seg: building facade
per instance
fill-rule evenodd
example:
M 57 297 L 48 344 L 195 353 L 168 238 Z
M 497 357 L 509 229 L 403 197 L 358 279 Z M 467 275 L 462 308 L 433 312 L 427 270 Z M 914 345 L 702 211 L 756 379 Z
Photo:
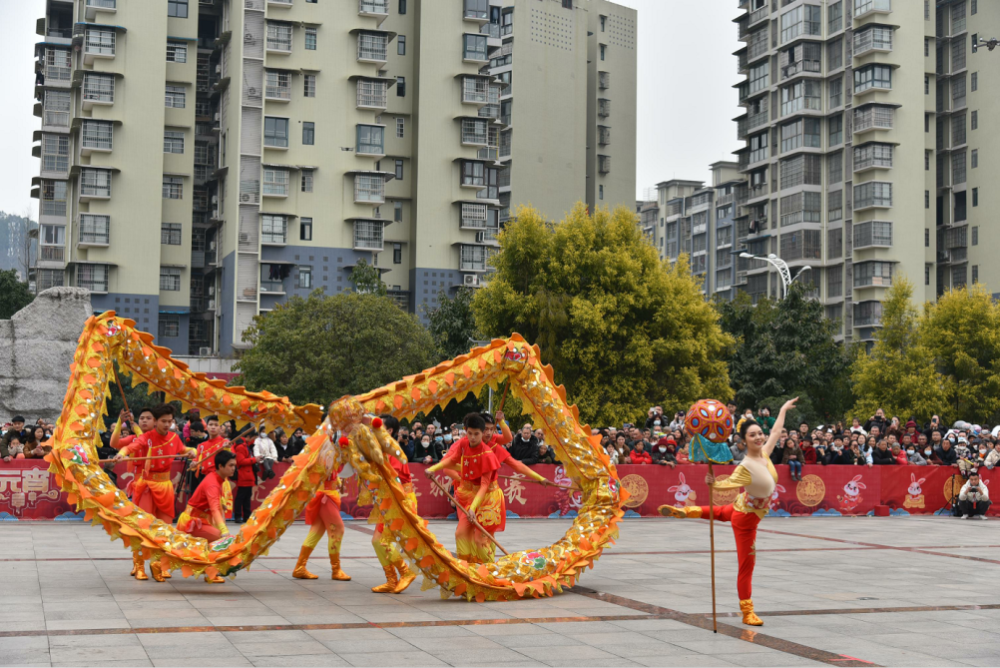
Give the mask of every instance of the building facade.
M 350 272 L 362 260 L 376 266 L 400 305 L 423 316 L 437 305 L 439 292 L 481 285 L 509 208 L 527 202 L 558 219 L 579 200 L 593 207 L 635 201 L 635 13 L 602 0 L 344 0 L 167 0 L 162 14 L 139 0 L 47 0 L 46 16 L 39 21 L 37 114 L 42 120 L 35 151 L 43 163 L 32 194 L 40 199 L 39 252 L 34 277 L 38 289 L 63 284 L 90 288 L 95 311 L 111 309 L 134 319 L 179 354 L 226 355 L 243 346 L 242 335 L 254 318 L 292 297 L 323 287 L 328 295 L 353 289 Z M 612 89 L 623 98 L 612 115 L 606 102 Z M 613 121 L 616 132 L 614 171 L 608 133 Z M 513 105 L 514 77 L 524 103 Z M 521 38 L 514 58 L 514 27 Z
M 747 252 L 760 257 L 773 253 L 786 261 L 794 277 L 806 266 L 812 268 L 800 278 L 826 306 L 827 316 L 838 321 L 845 339 L 870 340 L 881 323 L 882 301 L 895 276 L 906 276 L 915 286 L 914 302 L 932 301 L 946 290 L 975 282 L 997 283 L 999 278 L 981 255 L 994 227 L 980 218 L 978 178 L 992 153 L 978 124 L 987 107 L 993 68 L 980 68 L 988 51 L 975 49 L 976 40 L 1000 19 L 998 4 L 974 1 L 839 0 L 780 2 L 741 0 L 737 31 L 745 46 L 736 52 L 739 71 L 747 77 L 738 87 L 740 104 L 747 110 L 737 119 L 738 137 L 747 143 L 737 154 L 747 184 L 737 192 L 738 238 Z M 765 261 L 742 259 L 735 283 L 755 298 L 780 293 L 780 278 Z

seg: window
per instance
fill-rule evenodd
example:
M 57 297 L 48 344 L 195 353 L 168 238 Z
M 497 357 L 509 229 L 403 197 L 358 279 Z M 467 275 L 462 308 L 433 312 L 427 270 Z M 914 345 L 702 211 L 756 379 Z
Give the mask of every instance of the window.
M 857 17 L 871 11 L 882 11 L 886 12 L 891 11 L 891 0 L 854 0 L 854 15 Z
M 286 243 L 286 236 L 287 220 L 286 216 L 278 215 L 263 214 L 261 217 L 261 243 L 266 244 L 277 244 L 282 245 Z
M 484 246 L 476 246 L 462 245 L 460 255 L 460 269 L 463 271 L 485 271 L 487 268 L 487 248 Z
M 926 74 L 924 76 L 924 81 L 925 95 L 929 95 L 930 87 L 930 75 Z
M 165 106 L 168 108 L 176 108 L 183 109 L 186 105 L 186 94 L 184 86 L 178 86 L 166 85 L 165 92 Z
M 164 153 L 180 154 L 184 153 L 184 131 L 174 131 L 166 130 L 164 133 Z
M 398 5 L 398 14 L 403 15 L 407 14 L 407 0 L 399 0 Z
M 397 38 L 397 55 L 402 56 L 406 54 L 406 35 L 398 35 Z
M 292 26 L 289 24 L 274 22 L 268 22 L 266 36 L 266 48 L 270 50 L 289 52 L 292 50 Z
M 972 226 L 971 231 L 972 229 L 972 246 L 978 246 L 978 240 L 979 226 Z
M 978 8 L 978 0 L 970 0 L 970 14 L 973 15 L 977 14 Z
M 930 194 L 929 190 L 925 190 L 925 209 L 930 209 Z
M 71 100 L 70 93 L 62 91 L 46 90 L 44 93 L 44 98 L 43 125 L 63 127 L 69 127 L 70 121 L 69 122 Z
M 183 177 L 163 176 L 162 190 L 163 198 L 168 199 L 183 199 Z
M 798 155 L 798 156 L 781 161 L 781 188 L 785 189 L 804 184 L 809 185 L 821 185 L 821 175 L 822 157 L 818 155 Z
M 163 338 L 171 338 L 178 337 L 180 333 L 180 327 L 179 316 L 173 315 L 161 314 L 158 321 L 158 337 Z
M 820 147 L 820 120 L 811 119 L 801 119 L 781 126 L 781 151 L 785 152 L 802 147 L 809 147 L 816 148 Z
M 65 216 L 66 212 L 67 190 L 67 181 L 42 180 L 41 185 L 41 199 L 40 212 L 42 215 Z
M 972 189 L 972 195 L 973 207 L 978 207 L 979 203 L 979 188 L 977 187 Z
M 318 36 L 317 28 L 311 27 L 305 29 L 305 50 L 317 50 Z
M 820 81 L 806 80 L 781 88 L 781 115 L 784 116 L 804 109 L 821 110 L 821 85 Z
M 314 184 L 314 174 L 312 169 L 302 170 L 301 179 L 301 192 L 313 192 Z
M 767 159 L 769 155 L 769 151 L 768 132 L 764 132 L 750 138 L 749 143 L 750 152 L 749 159 L 749 165 Z
M 83 101 L 106 103 L 114 103 L 115 80 L 113 75 L 105 75 L 88 72 L 84 74 L 83 97 Z
M 872 26 L 854 33 L 854 49 L 853 56 L 858 57 L 870 51 L 875 50 L 891 51 L 893 42 L 893 29 L 888 27 Z
M 871 105 L 854 109 L 854 131 L 855 133 L 874 128 L 881 129 L 891 129 L 893 125 L 895 108 L 875 105 Z
M 604 199 L 604 185 L 602 184 L 600 185 L 599 186 L 599 199 L 603 201 Z
M 770 67 L 768 61 L 761 64 L 750 68 L 748 79 L 749 83 L 748 93 L 751 95 L 769 87 L 769 73 Z
M 603 44 L 599 45 L 600 51 L 600 60 L 605 62 L 606 58 L 606 52 L 607 46 Z
M 892 247 L 892 223 L 887 221 L 867 221 L 860 223 L 855 223 L 853 228 L 854 236 L 854 248 L 865 248 L 874 246 L 887 247 Z
M 316 98 L 316 75 L 304 75 L 303 79 L 304 85 L 304 97 L 311 98 Z
M 828 180 L 831 185 L 842 182 L 843 178 L 843 171 L 842 167 L 843 159 L 843 154 L 839 152 L 828 156 Z
M 892 207 L 892 184 L 884 182 L 868 182 L 854 186 L 854 207 L 856 210 L 870 207 Z
M 187 63 L 187 45 L 185 42 L 171 41 L 167 41 L 167 54 L 166 58 L 168 62 L 183 63 Z
M 974 169 L 978 168 L 978 149 L 973 149 L 971 152 L 971 168 Z
M 106 215 L 80 214 L 80 220 L 79 239 L 80 243 L 98 244 L 109 245 L 110 220 L 110 216 Z
M 803 5 L 787 12 L 781 16 L 781 43 L 787 42 L 801 35 L 819 35 L 821 31 L 820 22 L 821 7 L 813 5 Z
M 312 267 L 304 267 L 300 266 L 298 269 L 298 278 L 296 286 L 299 289 L 312 289 Z
M 818 230 L 803 230 L 794 232 L 786 232 L 781 235 L 780 242 L 780 256 L 786 260 L 809 259 L 822 259 L 822 232 Z
M 828 71 L 836 70 L 843 66 L 843 41 L 841 38 L 830 43 L 828 47 Z
M 404 138 L 405 132 L 405 119 L 402 117 L 396 117 L 395 121 L 396 123 L 396 138 L 400 139 Z
M 355 177 L 355 189 L 354 198 L 356 202 L 380 203 L 384 202 L 384 186 L 385 182 L 384 177 L 380 174 L 357 174 Z
M 71 78 L 72 64 L 72 51 L 65 49 L 57 49 L 47 48 L 45 51 L 45 77 L 47 81 L 69 81 Z
M 978 283 L 979 277 L 979 265 L 973 265 L 971 274 L 972 278 L 972 283 Z
M 313 219 L 310 217 L 304 217 L 300 219 L 300 240 L 307 241 L 311 241 L 313 237 Z
M 357 135 L 356 152 L 359 154 L 374 155 L 384 155 L 384 127 L 372 125 L 357 125 Z
M 854 171 L 858 171 L 874 167 L 882 167 L 891 168 L 893 165 L 893 147 L 891 144 L 869 143 L 854 148 Z
M 178 223 L 161 223 L 161 245 L 182 245 L 182 226 Z
M 406 84 L 405 77 L 399 76 L 398 75 L 396 88 L 397 92 L 397 97 L 405 97 L 406 93 Z
M 821 223 L 821 194 L 816 192 L 802 192 L 781 198 L 781 227 L 806 222 Z
M 843 77 L 838 77 L 828 82 L 828 97 L 830 110 L 841 106 L 843 103 Z
M 832 259 L 842 257 L 843 247 L 843 228 L 838 227 L 838 228 L 828 230 L 828 259 Z
M 188 0 L 168 0 L 168 17 L 188 18 Z
M 828 221 L 831 222 L 842 220 L 843 216 L 843 190 L 828 192 Z
M 601 14 L 600 19 L 600 28 L 601 32 L 605 32 L 606 30 L 606 23 L 607 17 Z
M 315 122 L 302 122 L 302 141 L 303 145 L 315 145 Z
M 393 243 L 393 264 L 402 264 L 402 244 L 398 243 Z
M 264 145 L 272 147 L 287 148 L 289 145 L 289 120 L 285 118 L 265 117 L 264 126 Z
M 832 34 L 842 29 L 843 25 L 843 3 L 839 1 L 829 5 L 828 10 L 828 33 Z M 830 69 L 833 69 L 832 64 Z
M 162 291 L 179 291 L 181 287 L 181 269 L 173 267 L 160 267 L 160 280 L 159 289 Z
M 291 73 L 287 71 L 281 71 L 269 70 L 265 72 L 265 97 L 269 99 L 287 100 L 291 100 Z
M 843 265 L 829 267 L 826 269 L 827 285 L 827 298 L 842 297 L 843 279 Z
M 829 146 L 831 147 L 839 145 L 843 142 L 843 115 L 836 115 L 838 116 L 831 117 L 828 122 L 829 130 Z
M 924 43 L 924 54 L 925 58 L 930 56 L 930 48 L 931 38 L 925 38 Z
M 875 88 L 880 89 L 891 89 L 891 80 L 892 70 L 890 66 L 874 64 L 861 68 L 854 71 L 854 81 L 856 94 Z
M 487 61 L 487 36 L 475 34 L 465 34 L 463 37 L 463 57 L 466 60 L 481 61 Z
M 465 161 L 463 165 L 462 185 L 469 186 L 474 186 L 481 187 L 485 185 L 485 168 L 484 164 L 479 162 Z
M 971 111 L 971 130 L 976 130 L 978 127 L 978 111 Z
M 925 150 L 925 171 L 930 171 L 931 159 L 932 151 L 928 150 Z
M 853 284 L 855 288 L 871 286 L 892 286 L 893 263 L 887 262 L 882 262 L 874 261 L 872 262 L 858 262 L 853 265 L 853 273 L 854 277 Z
M 971 75 L 971 91 L 976 92 L 978 89 L 978 72 L 973 72 Z
M 394 212 L 394 216 L 393 218 L 394 222 L 402 222 L 403 218 L 403 203 L 397 200 L 393 202 Z
M 262 194 L 266 196 L 287 196 L 289 188 L 289 171 L 285 169 L 265 167 L 263 171 L 263 189 Z
M 395 159 L 395 178 L 398 180 L 403 180 L 403 175 L 404 171 L 403 160 L 401 159 Z
M 42 171 L 53 172 L 68 172 L 69 168 L 69 137 L 64 135 L 51 135 L 47 134 L 42 136 Z

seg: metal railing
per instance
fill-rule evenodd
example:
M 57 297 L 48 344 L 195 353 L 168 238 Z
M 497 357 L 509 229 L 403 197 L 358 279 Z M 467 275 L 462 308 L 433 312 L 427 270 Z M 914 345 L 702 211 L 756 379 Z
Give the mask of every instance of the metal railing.
M 79 243 L 107 245 L 110 243 L 110 222 L 108 216 L 103 216 L 83 215 L 80 220 L 79 239 Z
M 105 170 L 85 169 L 81 171 L 80 185 L 81 195 L 93 197 L 111 197 L 111 173 Z
M 69 81 L 71 77 L 72 65 L 71 52 L 63 49 L 46 49 L 45 56 L 45 78 L 46 82 L 61 81 Z
M 62 262 L 65 258 L 65 248 L 62 246 L 51 246 L 41 245 L 39 248 L 41 261 L 51 261 Z
M 484 104 L 488 103 L 489 91 L 489 80 L 484 78 L 472 77 L 466 77 L 463 81 L 463 103 Z
M 354 229 L 354 250 L 372 250 L 381 251 L 384 247 L 384 226 L 382 222 L 378 221 L 364 221 L 360 220 L 355 222 Z
M 358 49 L 357 60 L 367 60 L 379 62 L 384 62 L 387 58 L 387 38 L 385 35 L 361 33 L 358 38 Z
M 359 174 L 355 176 L 355 191 L 354 198 L 356 202 L 380 203 L 384 203 L 385 199 L 385 183 L 384 178 L 380 175 Z
M 84 78 L 83 97 L 85 101 L 113 103 L 115 84 L 114 77 L 110 75 L 102 75 L 87 73 Z
M 115 33 L 111 31 L 94 30 L 90 29 L 86 33 L 84 53 L 90 55 L 115 56 Z
M 389 12 L 388 0 L 359 0 L 359 13 L 370 14 L 387 15 Z
M 357 83 L 357 107 L 363 107 L 384 109 L 387 105 L 387 86 L 385 82 L 377 81 L 373 81 L 361 79 Z

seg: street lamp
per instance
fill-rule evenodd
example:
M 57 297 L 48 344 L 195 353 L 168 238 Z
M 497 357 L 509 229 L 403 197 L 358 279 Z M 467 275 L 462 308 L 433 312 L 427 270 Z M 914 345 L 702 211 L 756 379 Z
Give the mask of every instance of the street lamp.
M 740 254 L 740 258 L 761 260 L 767 262 L 776 268 L 782 281 L 783 291 L 782 298 L 787 297 L 789 288 L 792 282 L 804 272 L 813 269 L 808 265 L 801 268 L 797 275 L 793 279 L 788 265 L 784 260 L 774 254 L 769 254 L 765 257 L 756 256 L 748 252 L 744 252 Z

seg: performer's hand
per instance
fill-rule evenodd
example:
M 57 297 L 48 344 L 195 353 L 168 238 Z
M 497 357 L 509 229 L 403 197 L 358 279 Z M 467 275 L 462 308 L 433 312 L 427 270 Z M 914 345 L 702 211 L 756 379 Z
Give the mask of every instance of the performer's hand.
M 467 509 L 466 508 L 465 513 L 470 523 L 474 525 L 476 524 L 475 513 L 471 510 Z
M 498 423 L 506 420 L 503 412 L 498 410 L 495 415 L 495 422 Z
M 434 473 L 435 472 L 430 469 L 432 468 L 425 468 L 424 471 L 425 476 L 429 479 L 433 480 Z
M 714 486 L 715 480 L 715 476 L 711 474 L 706 474 L 706 484 L 710 487 Z
M 799 397 L 794 397 L 796 398 L 791 399 L 784 403 L 781 409 L 782 413 L 787 413 L 788 410 L 795 408 L 796 403 L 799 399 Z
M 119 451 L 113 458 L 113 461 L 117 462 L 126 459 L 125 454 Z

